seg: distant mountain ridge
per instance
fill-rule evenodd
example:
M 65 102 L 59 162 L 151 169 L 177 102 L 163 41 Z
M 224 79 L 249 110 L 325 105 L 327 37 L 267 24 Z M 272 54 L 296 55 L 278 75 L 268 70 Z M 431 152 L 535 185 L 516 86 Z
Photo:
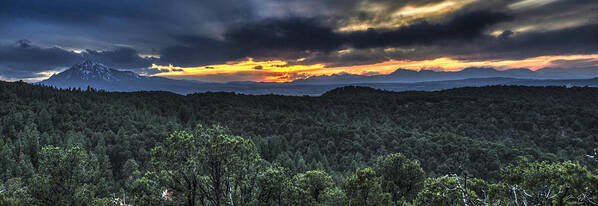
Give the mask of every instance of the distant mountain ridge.
M 471 67 L 462 70 L 453 72 L 443 71 L 423 70 L 417 71 L 405 69 L 398 69 L 391 73 L 386 75 L 374 75 L 370 76 L 351 74 L 338 74 L 317 76 L 313 76 L 306 79 L 302 79 L 293 81 L 294 84 L 337 84 L 342 83 L 346 84 L 365 83 L 412 83 L 432 81 L 437 81 L 458 80 L 476 78 L 495 78 L 499 77 L 504 78 L 531 79 L 584 79 L 598 77 L 598 68 L 579 68 L 569 69 L 547 68 L 534 71 L 524 68 L 502 70 L 498 70 L 493 68 Z
M 555 69 L 551 68 L 534 71 L 527 69 L 498 70 L 491 68 L 469 68 L 456 72 L 449 72 L 426 70 L 418 71 L 399 69 L 388 75 L 382 75 L 366 76 L 350 74 L 338 74 L 327 76 L 316 76 L 288 83 L 250 82 L 212 83 L 185 80 L 177 80 L 160 77 L 142 76 L 130 71 L 122 71 L 111 68 L 101 63 L 92 61 L 85 61 L 38 83 L 59 88 L 79 88 L 86 89 L 88 86 L 97 89 L 109 91 L 127 92 L 132 91 L 167 91 L 175 93 L 184 94 L 203 92 L 231 92 L 247 94 L 311 95 L 321 95 L 330 90 L 349 85 L 363 86 L 392 91 L 434 91 L 462 87 L 473 87 L 499 85 L 548 86 L 583 86 L 598 87 L 598 78 L 591 78 L 598 76 L 598 70 L 589 68 L 580 70 L 572 69 Z
M 65 71 L 58 74 L 53 75 L 50 79 L 58 79 L 74 81 L 78 81 L 80 80 L 86 83 L 92 81 L 101 81 L 114 82 L 130 80 L 143 78 L 133 72 L 127 71 L 122 71 L 107 67 L 104 64 L 87 60 L 80 64 L 75 65 L 69 69 Z
M 69 69 L 57 74 L 53 75 L 49 78 L 38 83 L 41 84 L 61 88 L 85 88 L 89 87 L 109 91 L 120 91 L 124 92 L 131 91 L 169 91 L 177 93 L 190 93 L 196 91 L 199 86 L 198 82 L 182 80 L 177 80 L 160 77 L 142 76 L 130 71 L 121 71 L 107 66 L 101 63 L 89 60 L 87 60 L 82 63 L 75 65 Z

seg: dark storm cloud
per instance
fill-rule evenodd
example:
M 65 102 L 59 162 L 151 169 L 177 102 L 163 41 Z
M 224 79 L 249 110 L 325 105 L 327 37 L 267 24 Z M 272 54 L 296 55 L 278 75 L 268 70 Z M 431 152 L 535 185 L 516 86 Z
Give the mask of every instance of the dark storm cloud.
M 160 53 L 160 63 L 166 65 L 171 64 L 177 66 L 194 66 L 218 63 L 221 63 L 226 61 L 233 60 L 243 57 L 241 53 L 241 49 L 228 42 L 208 38 L 197 36 L 180 36 L 179 39 L 182 44 L 165 48 Z
M 324 26 L 316 19 L 291 18 L 287 19 L 269 19 L 254 23 L 233 26 L 225 32 L 224 36 L 225 40 L 218 40 L 197 36 L 182 35 L 177 39 L 183 44 L 166 48 L 161 51 L 161 62 L 165 64 L 172 64 L 178 66 L 194 66 L 218 63 L 222 63 L 226 61 L 235 60 L 246 57 L 287 57 L 311 51 L 316 51 L 329 52 L 340 47 L 343 42 L 342 37 L 333 32 L 332 28 Z
M 476 11 L 457 16 L 448 22 L 435 24 L 424 22 L 392 30 L 370 30 L 362 32 L 342 33 L 334 32 L 334 28 L 326 26 L 317 19 L 305 19 L 297 18 L 269 20 L 233 27 L 224 34 L 225 40 L 217 40 L 199 37 L 186 36 L 179 38 L 186 44 L 167 48 L 161 51 L 162 62 L 179 66 L 195 66 L 216 63 L 248 57 L 265 58 L 297 58 L 314 53 L 326 54 L 344 47 L 364 49 L 393 46 L 427 45 L 447 41 L 453 41 L 466 42 L 482 35 L 482 31 L 491 25 L 512 19 L 503 13 L 483 11 Z
M 524 33 L 528 32 L 547 31 L 556 30 L 589 24 L 593 24 L 598 21 L 598 1 L 592 0 L 560 0 L 552 1 L 548 0 L 542 1 L 538 0 L 534 1 L 512 0 L 494 0 L 490 1 L 477 1 L 462 9 L 462 11 L 481 10 L 491 10 L 503 12 L 509 15 L 514 16 L 516 20 L 502 23 L 491 29 L 496 30 L 510 30 L 516 33 L 520 32 Z M 521 6 L 522 2 L 526 2 L 525 6 Z
M 583 54 L 598 53 L 598 24 L 590 24 L 581 26 L 552 31 L 527 33 L 512 37 L 505 41 L 499 41 L 487 48 L 492 52 L 507 53 L 509 58 L 521 58 L 545 55 L 550 55 Z
M 182 35 L 177 38 L 182 44 L 162 49 L 160 55 L 160 62 L 163 64 L 172 64 L 176 66 L 195 66 L 222 63 L 247 57 L 254 57 L 259 58 L 264 57 L 279 58 L 284 57 L 301 56 L 300 54 L 311 51 L 321 51 L 328 52 L 337 48 L 341 45 L 342 41 L 341 37 L 333 32 L 332 28 L 321 25 L 316 19 L 288 18 L 290 19 L 269 19 L 255 23 L 235 25 L 224 33 L 225 40 L 219 40 L 197 36 Z
M 598 24 L 589 24 L 558 30 L 531 32 L 515 35 L 512 34 L 507 37 L 487 37 L 478 41 L 471 42 L 460 47 L 456 45 L 452 45 L 440 50 L 445 55 L 452 56 L 457 59 L 469 60 L 480 59 L 521 59 L 539 56 L 551 55 L 593 54 L 598 52 Z
M 13 44 L 0 45 L 0 71 L 0 76 L 19 78 L 25 78 L 36 77 L 36 73 L 60 68 L 69 66 L 81 60 L 80 55 L 74 52 L 70 52 L 57 47 L 47 48 L 41 48 L 32 44 L 27 40 L 20 40 Z
M 282 59 L 292 64 L 324 63 L 328 66 L 369 64 L 394 59 L 423 59 L 446 57 L 465 60 L 482 59 L 518 59 L 543 55 L 583 54 L 596 53 L 596 22 L 598 18 L 598 0 L 586 0 L 533 1 L 530 6 L 520 7 L 522 0 L 479 0 L 475 1 L 423 0 L 232 0 L 207 1 L 185 0 L 170 1 L 154 0 L 101 1 L 97 0 L 55 0 L 51 1 L 19 0 L 3 0 L 0 4 L 0 75 L 22 77 L 66 67 L 78 62 L 85 55 L 121 69 L 128 69 L 150 73 L 148 67 L 152 64 L 184 66 L 196 66 L 227 62 L 252 57 L 257 60 Z M 456 3 L 433 18 L 426 15 L 413 17 L 396 16 L 390 15 L 407 7 L 430 7 L 449 2 Z M 349 25 L 375 25 L 388 22 L 408 22 L 400 27 L 380 27 L 371 30 L 340 33 L 339 29 Z M 19 39 L 31 39 L 35 44 L 26 42 L 12 43 Z M 142 58 L 139 54 L 160 56 L 160 58 Z M 489 36 L 490 32 L 503 33 L 498 36 Z M 71 52 L 74 48 L 84 54 Z
M 58 47 L 44 48 L 37 46 L 26 40 L 20 40 L 12 44 L 0 45 L 0 76 L 12 78 L 33 78 L 41 76 L 38 73 L 46 71 L 55 71 L 65 69 L 86 59 L 91 59 L 100 61 L 112 67 L 129 70 L 135 70 L 145 68 L 151 66 L 151 63 L 157 59 L 150 58 L 143 58 L 138 55 L 137 51 L 131 48 L 118 48 L 108 51 L 100 51 L 88 50 L 78 53 L 66 50 Z
M 144 21 L 160 23 L 166 25 L 167 21 L 174 20 L 184 20 L 187 22 L 184 18 L 192 14 L 202 16 L 212 21 L 232 21 L 244 18 L 251 18 L 253 7 L 248 1 L 234 0 L 205 1 L 187 0 L 170 1 L 154 0 L 129 0 L 125 1 L 113 0 L 79 0 L 75 1 L 69 0 L 34 1 L 8 0 L 0 2 L 0 15 L 4 20 L 19 19 L 27 19 L 37 21 L 44 21 L 68 24 L 86 24 L 101 23 L 111 19 L 117 19 L 131 21 L 131 23 Z
M 376 63 L 391 59 L 402 60 L 406 59 L 411 60 L 418 60 L 433 59 L 443 57 L 449 57 L 455 59 L 467 61 L 472 60 L 518 60 L 540 56 L 563 55 L 586 54 L 598 54 L 598 24 L 590 24 L 558 30 L 532 32 L 520 34 L 507 34 L 496 37 L 487 35 L 482 35 L 477 38 L 470 41 L 456 41 L 444 42 L 420 46 L 402 47 L 388 51 L 381 48 L 356 50 L 349 53 L 340 55 L 335 53 L 327 55 L 321 55 L 305 61 L 309 63 L 324 62 L 334 62 L 330 66 L 343 66 Z
M 8 0 L 0 2 L 0 27 L 12 29 L 0 32 L 0 40 L 4 39 L 13 41 L 17 38 L 26 38 L 34 40 L 41 45 L 49 46 L 58 45 L 70 48 L 104 50 L 119 46 L 125 46 L 132 47 L 144 53 L 151 53 L 152 49 L 160 49 L 177 43 L 176 34 L 189 34 L 209 36 L 217 36 L 228 24 L 254 20 L 254 6 L 250 1 L 230 0 L 208 1 L 182 0 L 173 1 L 151 0 L 104 1 L 96 0 L 80 0 L 74 1 L 68 0 L 34 1 Z
M 598 24 L 589 24 L 559 30 L 541 31 L 515 34 L 517 33 L 506 31 L 497 37 L 483 34 L 471 40 L 459 41 L 449 40 L 451 41 L 436 42 L 432 44 L 422 44 L 409 46 L 409 44 L 386 48 L 385 47 L 371 48 L 353 49 L 345 53 L 339 53 L 335 52 L 326 54 L 319 53 L 306 56 L 306 60 L 297 63 L 303 64 L 326 63 L 328 67 L 339 66 L 359 65 L 377 63 L 392 59 L 399 60 L 422 60 L 446 57 L 461 60 L 517 60 L 539 56 L 552 55 L 598 54 Z
M 334 33 L 332 28 L 322 25 L 318 20 L 314 19 L 291 18 L 282 20 L 266 20 L 258 23 L 243 25 L 229 30 L 225 35 L 226 40 L 247 50 L 267 50 L 290 51 L 301 51 L 310 50 L 328 52 L 337 48 L 344 42 L 338 34 Z
M 416 44 L 425 45 L 433 44 L 443 41 L 468 41 L 480 36 L 485 29 L 497 23 L 513 19 L 505 14 L 485 11 L 476 11 L 457 16 L 450 21 L 444 24 L 432 24 L 425 22 L 399 28 L 400 29 L 382 31 L 370 30 L 362 32 L 354 32 L 347 35 L 347 42 L 356 48 L 370 48 L 381 47 L 404 46 L 408 46 Z
M 98 23 L 109 17 L 114 18 L 131 18 L 137 16 L 150 17 L 155 20 L 158 16 L 145 14 L 143 9 L 137 9 L 141 4 L 131 3 L 135 1 L 124 1 L 117 4 L 113 1 L 100 1 L 80 0 L 74 1 L 64 0 L 42 1 L 30 1 L 8 0 L 0 2 L 0 12 L 2 17 L 13 19 L 27 19 L 39 21 L 45 21 L 57 23 L 76 24 L 83 24 Z
M 143 68 L 151 66 L 153 62 L 158 60 L 154 58 L 144 58 L 140 57 L 137 51 L 131 48 L 118 48 L 111 51 L 102 51 L 86 50 L 83 54 L 84 57 L 87 58 L 104 63 L 104 64 L 119 68 L 128 69 Z
M 443 2 L 446 0 L 359 0 L 275 0 L 256 0 L 264 5 L 270 17 L 287 17 L 291 16 L 296 17 L 321 17 L 325 19 L 336 26 L 341 25 L 351 19 L 356 19 L 364 21 L 379 21 L 381 17 L 406 6 L 423 6 Z M 362 10 L 369 8 L 368 4 L 375 4 L 382 8 L 378 15 L 366 13 Z

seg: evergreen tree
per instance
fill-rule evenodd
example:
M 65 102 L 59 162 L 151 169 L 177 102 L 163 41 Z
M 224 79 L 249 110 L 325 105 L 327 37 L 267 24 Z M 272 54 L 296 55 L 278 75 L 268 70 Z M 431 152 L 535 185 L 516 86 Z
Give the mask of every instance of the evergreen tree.
M 97 180 L 97 176 L 94 176 L 94 165 L 90 163 L 88 156 L 81 148 L 77 147 L 66 149 L 50 146 L 44 146 L 39 155 L 39 165 L 38 172 L 30 181 L 28 189 L 36 200 L 37 204 L 44 205 L 69 205 L 73 206 L 86 205 L 95 197 L 98 184 Z
M 246 140 L 239 136 L 231 135 L 227 128 L 219 126 L 206 127 L 199 125 L 191 133 L 184 131 L 175 132 L 168 138 L 164 147 L 157 147 L 152 150 L 152 160 L 161 184 L 174 192 L 175 199 L 181 199 L 186 205 L 195 205 L 199 202 L 204 205 L 207 201 L 214 205 L 222 205 L 225 201 L 229 204 L 242 204 L 249 201 L 253 198 L 258 172 L 261 167 L 261 159 L 257 153 L 255 146 L 250 140 Z
M 357 205 L 370 206 L 379 205 L 379 206 L 391 204 L 391 194 L 383 192 L 381 185 L 382 178 L 375 173 L 371 168 L 366 168 L 364 169 L 357 169 L 354 175 L 350 176 L 344 183 L 344 189 L 346 193 L 346 197 L 348 200 L 348 205 Z
M 315 170 L 317 171 L 308 171 L 304 173 L 300 173 L 294 176 L 289 183 L 290 184 L 287 188 L 288 202 L 287 204 L 294 205 L 323 205 L 326 201 L 333 187 L 333 182 L 331 177 L 325 172 Z
M 402 154 L 398 153 L 380 157 L 379 157 L 374 166 L 374 171 L 382 177 L 382 188 L 384 188 L 384 192 L 391 193 L 393 202 L 396 202 L 402 199 L 409 201 L 413 200 L 422 186 L 425 177 L 423 169 L 420 167 L 420 163 L 416 160 L 409 159 Z

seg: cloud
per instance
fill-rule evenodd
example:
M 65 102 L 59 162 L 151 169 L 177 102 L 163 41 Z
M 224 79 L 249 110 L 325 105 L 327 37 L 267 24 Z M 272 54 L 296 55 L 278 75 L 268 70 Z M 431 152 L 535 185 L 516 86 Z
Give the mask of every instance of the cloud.
M 393 60 L 417 60 L 447 57 L 465 61 L 478 60 L 521 59 L 549 55 L 586 54 L 598 53 L 598 41 L 594 37 L 598 35 L 598 25 L 587 25 L 559 30 L 538 32 L 530 32 L 521 34 L 511 33 L 496 37 L 487 35 L 482 32 L 487 27 L 510 18 L 499 13 L 485 12 L 475 12 L 457 16 L 443 24 L 422 23 L 394 30 L 390 30 L 343 33 L 337 33 L 319 24 L 314 30 L 308 20 L 293 20 L 288 24 L 284 21 L 269 21 L 263 24 L 263 29 L 254 25 L 248 26 L 256 30 L 234 40 L 228 39 L 220 40 L 190 36 L 177 37 L 185 44 L 163 50 L 161 58 L 142 58 L 134 48 L 120 47 L 105 51 L 87 50 L 78 53 L 57 47 L 44 48 L 23 40 L 0 46 L 0 74 L 5 78 L 25 78 L 40 77 L 45 72 L 62 70 L 86 58 L 94 59 L 120 69 L 125 69 L 147 74 L 170 72 L 175 70 L 164 70 L 148 69 L 152 64 L 182 66 L 196 66 L 227 62 L 255 55 L 258 61 L 265 59 L 293 59 L 288 61 L 289 65 L 303 64 L 308 65 L 323 63 L 330 67 L 372 64 Z M 299 38 L 289 38 L 287 34 L 302 30 L 306 31 L 319 30 L 328 37 L 303 41 Z M 260 36 L 267 25 L 278 27 L 281 32 Z M 329 39 L 337 43 L 320 44 L 319 39 Z M 264 42 L 259 53 L 251 48 Z M 246 30 L 231 30 L 230 34 Z M 255 39 L 250 42 L 242 41 L 251 38 Z
M 424 21 L 431 21 L 438 22 L 450 17 L 456 12 L 475 1 L 476 0 L 445 0 L 411 1 L 386 1 L 361 1 L 357 8 L 357 13 L 345 17 L 339 22 L 340 26 L 339 31 L 348 31 L 365 30 L 370 28 L 379 29 L 394 29 Z
M 178 66 L 196 66 L 221 63 L 229 61 L 242 59 L 248 57 L 254 57 L 287 58 L 313 51 L 318 51 L 329 52 L 341 46 L 342 40 L 331 28 L 322 25 L 315 19 L 289 18 L 291 19 L 270 19 L 254 23 L 237 25 L 230 28 L 224 34 L 224 40 L 188 35 L 182 35 L 177 37 L 180 44 L 168 47 L 160 51 L 160 62 L 164 65 L 172 64 Z
M 81 56 L 74 52 L 67 51 L 57 47 L 43 48 L 33 45 L 27 40 L 20 40 L 12 44 L 0 45 L 0 68 L 0 76 L 7 78 L 24 78 L 39 77 L 40 72 L 56 70 L 69 66 L 81 60 Z
M 150 57 L 146 58 L 140 57 L 138 53 L 135 49 L 122 47 L 123 48 L 117 48 L 113 50 L 109 51 L 101 51 L 87 50 L 82 54 L 86 58 L 92 59 L 114 67 L 125 69 L 134 69 L 150 67 L 153 63 L 159 59 Z
M 477 42 L 478 46 L 473 45 L 469 48 L 477 48 L 454 53 L 458 54 L 464 54 L 463 58 L 472 58 L 474 52 L 479 58 L 492 59 L 520 59 L 538 56 L 551 55 L 586 54 L 598 53 L 598 28 L 598 24 L 589 24 L 586 25 L 551 31 L 536 32 L 532 32 L 511 36 L 505 39 L 488 39 L 484 42 Z
M 591 67 L 598 68 L 598 60 L 590 58 L 587 58 L 583 59 L 575 59 L 571 60 L 565 59 L 559 59 L 551 61 L 550 63 L 553 67 L 568 68 L 589 68 Z
M 172 67 L 171 66 L 165 67 L 153 67 L 154 66 L 150 67 L 137 69 L 137 72 L 143 75 L 154 75 L 164 73 L 176 72 L 180 72 L 184 71 L 183 69 Z
M 456 17 L 444 24 L 433 24 L 426 22 L 419 23 L 393 30 L 388 30 L 378 31 L 373 29 L 361 32 L 355 32 L 347 34 L 348 43 L 356 48 L 372 48 L 386 46 L 408 46 L 416 44 L 423 45 L 428 45 L 445 41 L 468 41 L 480 36 L 485 29 L 497 23 L 511 20 L 513 18 L 501 13 L 484 11 L 476 11 L 456 16 Z
M 539 7 L 540 7 L 554 2 L 558 0 L 522 0 L 508 5 L 509 8 L 514 9 L 527 9 Z
M 241 46 L 245 50 L 255 53 L 261 53 L 260 50 L 275 50 L 276 52 L 285 51 L 305 51 L 310 50 L 328 52 L 337 48 L 343 43 L 341 38 L 337 34 L 333 32 L 333 29 L 324 25 L 316 19 L 294 18 L 280 20 L 278 19 L 269 19 L 256 23 L 243 25 L 232 28 L 226 32 L 225 39 L 235 45 Z
M 209 74 L 199 75 L 190 75 L 168 76 L 165 77 L 191 80 L 196 80 L 208 82 L 224 82 L 247 81 L 262 81 L 269 78 L 282 78 L 280 79 L 290 77 L 287 75 L 293 75 L 285 72 L 274 72 L 257 70 L 255 71 L 241 71 L 226 73 Z
M 97 59 L 115 67 L 150 74 L 161 71 L 148 69 L 153 64 L 189 67 L 224 63 L 251 57 L 258 61 L 285 60 L 289 65 L 322 63 L 329 67 L 371 64 L 393 60 L 417 60 L 447 57 L 465 61 L 501 59 L 519 59 L 547 55 L 597 53 L 596 27 L 598 0 L 408 0 L 234 0 L 207 1 L 185 0 L 172 1 L 152 0 L 107 1 L 89 0 L 55 0 L 51 1 L 0 1 L 0 28 L 11 28 L 0 31 L 0 76 L 18 78 L 37 77 L 67 68 L 84 57 Z M 18 39 L 28 39 L 34 42 L 22 41 Z
M 501 31 L 510 30 L 514 32 L 535 32 L 557 30 L 589 24 L 595 23 L 598 17 L 598 13 L 594 11 L 598 10 L 598 1 L 590 0 L 559 0 L 555 1 L 549 0 L 522 0 L 518 1 L 478 1 L 472 4 L 468 9 L 490 9 L 496 11 L 501 11 L 515 17 L 516 21 L 512 21 L 503 23 L 492 29 L 496 31 Z M 528 5 L 519 9 L 514 9 L 508 5 L 522 5 Z
M 150 67 L 155 58 L 143 58 L 138 55 L 137 51 L 131 48 L 117 48 L 113 50 L 107 51 L 86 50 L 79 53 L 56 47 L 45 48 L 33 44 L 28 40 L 23 39 L 10 44 L 0 45 L 0 76 L 7 79 L 24 78 L 35 78 L 47 76 L 49 72 L 57 72 L 65 69 L 86 59 L 91 59 L 100 61 L 112 67 L 128 70 L 139 71 L 144 68 Z
M 230 0 L 209 1 L 179 0 L 175 2 L 158 0 L 103 1 L 95 0 L 54 0 L 52 1 L 0 1 L 0 27 L 12 29 L 3 31 L 0 35 L 0 39 L 26 38 L 35 40 L 39 44 L 45 46 L 52 46 L 56 44 L 65 47 L 83 49 L 107 50 L 117 46 L 133 47 L 144 53 L 150 52 L 154 49 L 161 49 L 177 43 L 176 36 L 190 34 L 217 37 L 227 25 L 255 19 L 256 5 L 252 1 Z
M 399 60 L 419 60 L 434 59 L 443 57 L 447 57 L 464 61 L 509 60 L 518 60 L 542 56 L 598 54 L 598 33 L 598 24 L 589 24 L 585 25 L 558 30 L 532 32 L 516 34 L 506 31 L 497 37 L 483 34 L 474 39 L 467 41 L 444 41 L 431 44 L 405 46 L 401 45 L 397 45 L 387 48 L 371 48 L 353 49 L 348 52 L 337 52 L 324 55 L 311 56 L 300 63 L 332 62 L 326 66 L 341 66 L 371 64 L 386 61 L 390 59 Z
M 238 48 L 228 42 L 196 36 L 179 36 L 178 38 L 182 44 L 168 47 L 160 51 L 160 61 L 162 65 L 166 65 L 171 64 L 177 66 L 197 66 L 218 63 L 238 59 L 242 57 Z
M 184 44 L 166 48 L 161 51 L 161 61 L 165 64 L 172 64 L 178 66 L 195 66 L 219 63 L 250 57 L 265 58 L 298 59 L 311 54 L 326 55 L 344 47 L 362 49 L 395 46 L 428 45 L 448 41 L 467 42 L 481 36 L 485 28 L 497 23 L 509 20 L 509 16 L 501 13 L 484 11 L 476 11 L 457 16 L 448 22 L 435 24 L 424 22 L 392 30 L 373 30 L 344 33 L 335 32 L 333 28 L 328 26 L 316 19 L 291 18 L 287 19 L 269 19 L 256 23 L 239 25 L 226 31 L 223 40 L 218 40 L 194 36 L 184 36 L 178 37 Z

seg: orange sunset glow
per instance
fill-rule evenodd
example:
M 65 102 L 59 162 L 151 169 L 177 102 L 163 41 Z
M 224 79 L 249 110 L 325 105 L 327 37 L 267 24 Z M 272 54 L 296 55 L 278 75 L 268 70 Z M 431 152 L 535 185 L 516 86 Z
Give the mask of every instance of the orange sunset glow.
M 287 82 L 312 76 L 339 74 L 353 74 L 364 75 L 387 74 L 391 73 L 399 68 L 419 71 L 423 69 L 427 70 L 448 71 L 458 71 L 470 67 L 490 67 L 500 69 L 525 68 L 533 70 L 549 67 L 559 67 L 558 63 L 553 62 L 560 60 L 570 61 L 573 60 L 598 60 L 598 54 L 593 54 L 589 55 L 542 56 L 518 60 L 502 60 L 468 61 L 458 60 L 446 57 L 428 60 L 415 61 L 413 60 L 390 60 L 383 62 L 373 64 L 335 67 L 328 67 L 324 64 L 300 65 L 290 65 L 285 61 L 281 60 L 261 61 L 254 61 L 251 57 L 244 61 L 232 62 L 226 64 L 210 65 L 199 67 L 182 67 L 153 65 L 152 68 L 168 72 L 156 73 L 155 76 L 160 76 L 179 79 L 189 79 L 218 82 L 239 81 L 282 82 Z

